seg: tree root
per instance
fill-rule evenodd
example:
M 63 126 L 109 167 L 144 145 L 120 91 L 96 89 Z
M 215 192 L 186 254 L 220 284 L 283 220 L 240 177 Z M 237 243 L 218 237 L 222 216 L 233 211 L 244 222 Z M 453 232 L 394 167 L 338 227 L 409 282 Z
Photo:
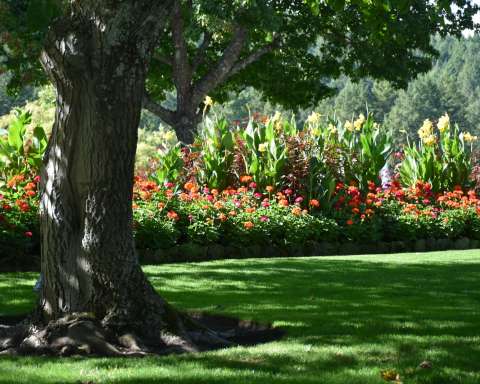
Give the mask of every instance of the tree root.
M 217 332 L 190 316 L 175 311 L 169 321 L 170 325 L 169 329 L 164 328 L 164 319 L 159 319 L 157 330 L 153 329 L 154 324 L 144 324 L 145 329 L 138 328 L 128 331 L 124 329 L 116 328 L 110 324 L 104 324 L 89 313 L 75 313 L 41 326 L 28 318 L 19 324 L 12 326 L 0 326 L 0 355 L 44 355 L 59 356 L 88 355 L 118 357 L 142 357 L 142 356 L 174 353 L 193 352 L 229 347 L 238 344 L 232 340 L 243 333 L 234 327 Z

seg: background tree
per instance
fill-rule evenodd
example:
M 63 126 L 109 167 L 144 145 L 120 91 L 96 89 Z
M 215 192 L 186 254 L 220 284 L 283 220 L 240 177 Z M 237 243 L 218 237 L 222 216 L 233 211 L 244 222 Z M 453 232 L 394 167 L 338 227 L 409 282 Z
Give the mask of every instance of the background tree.
M 401 86 L 418 73 L 429 69 L 431 60 L 436 52 L 430 43 L 430 36 L 435 33 L 445 34 L 452 33 L 459 34 L 462 29 L 473 27 L 471 18 L 477 8 L 469 2 L 461 2 L 462 9 L 455 13 L 449 7 L 456 2 L 407 1 L 395 2 L 354 0 L 348 1 L 266 1 L 230 2 L 202 0 L 183 1 L 175 0 L 174 9 L 169 24 L 168 34 L 164 35 L 152 63 L 144 106 L 174 128 L 180 140 L 190 143 L 203 111 L 202 101 L 207 94 L 218 100 L 224 100 L 229 90 L 239 91 L 250 85 L 261 91 L 264 97 L 287 108 L 310 107 L 331 92 L 327 82 L 343 73 L 354 79 L 370 76 L 390 80 L 394 85 Z M 174 111 L 159 104 L 165 96 L 165 90 L 176 89 L 177 101 Z

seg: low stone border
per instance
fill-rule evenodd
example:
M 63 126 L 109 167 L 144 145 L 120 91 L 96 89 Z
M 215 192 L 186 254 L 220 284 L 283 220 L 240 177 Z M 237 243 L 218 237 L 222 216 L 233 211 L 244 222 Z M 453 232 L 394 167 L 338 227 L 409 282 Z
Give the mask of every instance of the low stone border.
M 435 239 L 431 238 L 412 241 L 402 241 L 367 243 L 362 244 L 351 242 L 309 242 L 303 245 L 282 247 L 274 245 L 261 246 L 257 245 L 239 247 L 214 244 L 207 246 L 190 243 L 181 244 L 168 249 L 150 250 L 146 249 L 138 251 L 141 264 L 160 264 L 231 259 L 313 256 L 324 256 L 366 254 L 379 254 L 409 252 L 424 252 L 429 251 L 475 249 L 480 248 L 480 240 L 466 238 L 454 239 Z M 40 257 L 36 255 L 26 255 L 20 259 L 8 257 L 0 259 L 0 273 L 20 271 L 38 271 L 40 267 Z
M 402 241 L 367 243 L 363 244 L 348 242 L 341 243 L 323 242 L 309 242 L 301 246 L 288 246 L 282 247 L 274 245 L 261 246 L 257 245 L 239 247 L 216 244 L 205 246 L 192 243 L 186 243 L 168 249 L 150 250 L 139 250 L 141 264 L 157 264 L 228 259 L 258 258 L 316 256 L 350 255 L 357 254 L 379 254 L 409 252 L 423 252 L 430 251 L 476 249 L 480 247 L 480 241 L 475 239 L 463 238 L 453 240 L 447 239 L 432 239 L 421 239 L 414 241 Z

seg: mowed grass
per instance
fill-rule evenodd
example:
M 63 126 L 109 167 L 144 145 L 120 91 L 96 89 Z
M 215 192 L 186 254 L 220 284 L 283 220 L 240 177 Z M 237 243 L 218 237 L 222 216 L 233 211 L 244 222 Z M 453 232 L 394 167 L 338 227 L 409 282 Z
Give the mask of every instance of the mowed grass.
M 207 353 L 136 359 L 0 357 L 0 384 L 29 383 L 120 383 L 124 384 L 167 383 L 187 384 L 214 383 L 282 384 L 291 383 L 386 383 L 381 376 L 381 371 L 391 369 L 398 372 L 403 383 L 480 384 L 480 250 L 435 253 L 306 258 L 237 260 L 145 267 L 146 272 L 158 291 L 179 308 L 207 311 L 272 323 L 287 330 L 287 335 L 281 340 L 251 347 L 239 347 Z M 23 313 L 33 306 L 34 298 L 31 288 L 37 275 L 30 273 L 0 275 L 0 313 L 5 314 Z M 426 359 L 432 363 L 432 369 L 422 369 L 417 366 Z

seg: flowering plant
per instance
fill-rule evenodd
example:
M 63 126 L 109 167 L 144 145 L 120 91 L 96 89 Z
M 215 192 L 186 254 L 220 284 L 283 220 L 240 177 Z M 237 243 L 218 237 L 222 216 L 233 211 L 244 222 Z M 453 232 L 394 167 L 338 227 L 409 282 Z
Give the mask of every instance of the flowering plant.
M 457 125 L 451 126 L 447 113 L 438 120 L 436 133 L 433 124 L 430 120 L 425 120 L 418 132 L 420 139 L 418 145 L 409 143 L 405 148 L 405 157 L 400 166 L 400 177 L 404 186 L 413 186 L 419 180 L 431 183 L 433 191 L 438 192 L 451 190 L 457 185 L 464 187 L 469 187 L 469 177 L 473 169 L 472 154 L 472 144 L 478 138 L 467 132 L 460 133 Z

